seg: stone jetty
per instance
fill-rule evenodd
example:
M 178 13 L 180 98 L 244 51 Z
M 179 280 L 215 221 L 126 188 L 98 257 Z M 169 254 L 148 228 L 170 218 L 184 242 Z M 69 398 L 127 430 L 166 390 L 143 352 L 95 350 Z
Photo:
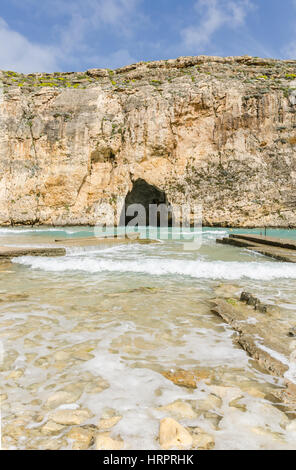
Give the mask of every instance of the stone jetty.
M 253 251 L 278 260 L 287 262 L 296 263 L 296 241 L 287 239 L 282 239 L 278 238 L 259 235 L 247 234 L 231 234 L 230 236 L 222 239 L 217 239 L 217 243 L 247 248 Z

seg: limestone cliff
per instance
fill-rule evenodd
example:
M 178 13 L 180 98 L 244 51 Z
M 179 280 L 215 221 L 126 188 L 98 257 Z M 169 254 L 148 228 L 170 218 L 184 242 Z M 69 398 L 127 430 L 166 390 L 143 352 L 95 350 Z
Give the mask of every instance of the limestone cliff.
M 109 219 L 104 210 L 104 202 L 115 203 L 116 196 L 126 196 L 136 180 L 141 179 L 157 187 L 173 205 L 190 200 L 203 204 L 204 224 L 236 226 L 296 226 L 296 196 L 294 192 L 296 181 L 296 61 L 281 61 L 248 57 L 233 57 L 225 58 L 198 56 L 158 62 L 140 63 L 115 70 L 93 69 L 81 74 L 75 73 L 37 74 L 25 75 L 1 71 L 0 118 L 0 224 L 53 224 L 58 225 L 95 224 Z

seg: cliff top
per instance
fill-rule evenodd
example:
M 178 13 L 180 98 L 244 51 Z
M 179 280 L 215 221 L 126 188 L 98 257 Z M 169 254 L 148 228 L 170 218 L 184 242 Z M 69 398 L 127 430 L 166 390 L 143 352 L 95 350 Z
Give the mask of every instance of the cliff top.
M 113 87 L 119 92 L 140 83 L 149 83 L 155 86 L 159 86 L 165 81 L 172 81 L 177 78 L 184 76 L 194 81 L 206 76 L 222 80 L 228 79 L 248 83 L 264 82 L 276 87 L 284 86 L 286 81 L 296 80 L 296 60 L 282 60 L 245 56 L 227 57 L 205 56 L 193 56 L 191 57 L 181 57 L 174 59 L 149 62 L 141 62 L 125 66 L 114 70 L 98 68 L 93 68 L 81 73 L 77 72 L 67 72 L 23 74 L 12 71 L 0 71 L 0 80 L 5 88 L 18 87 L 30 91 L 36 87 L 75 88 L 88 88 L 97 84 Z

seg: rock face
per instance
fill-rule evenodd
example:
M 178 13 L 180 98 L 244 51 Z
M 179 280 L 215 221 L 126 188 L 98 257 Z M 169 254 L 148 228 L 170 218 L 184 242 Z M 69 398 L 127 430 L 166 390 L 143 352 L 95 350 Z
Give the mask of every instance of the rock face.
M 59 225 L 111 223 L 110 206 L 115 208 L 117 196 L 122 197 L 122 202 L 138 180 L 143 180 L 157 189 L 173 207 L 188 201 L 203 205 L 204 224 L 236 226 L 296 226 L 295 196 L 294 191 L 296 180 L 296 61 L 283 61 L 245 57 L 224 58 L 200 56 L 148 63 L 140 63 L 115 70 L 92 69 L 85 73 L 20 75 L 12 72 L 0 72 L 0 107 L 0 224 L 50 224 Z

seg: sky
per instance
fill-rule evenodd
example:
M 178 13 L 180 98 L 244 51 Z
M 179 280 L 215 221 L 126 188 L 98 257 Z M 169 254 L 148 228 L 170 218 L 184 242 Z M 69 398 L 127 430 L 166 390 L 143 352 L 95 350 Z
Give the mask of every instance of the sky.
M 248 55 L 286 59 L 296 59 L 296 0 L 41 0 L 0 0 L 0 69 L 21 72 L 85 71 L 89 68 L 115 68 L 141 61 L 175 58 L 181 56 L 206 55 Z

